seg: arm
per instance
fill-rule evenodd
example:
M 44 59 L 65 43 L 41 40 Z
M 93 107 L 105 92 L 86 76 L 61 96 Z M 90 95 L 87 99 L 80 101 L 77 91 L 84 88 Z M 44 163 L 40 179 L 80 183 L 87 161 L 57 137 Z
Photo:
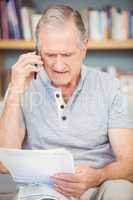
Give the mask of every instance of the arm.
M 25 132 L 25 130 L 20 127 L 20 118 L 21 114 L 20 101 L 20 97 L 21 99 L 19 92 L 18 94 L 14 91 L 11 89 L 9 89 L 8 95 L 6 101 L 5 108 L 0 119 L 0 147 L 15 148 L 21 148 L 22 143 L 24 138 Z
M 28 87 L 34 76 L 34 72 L 39 72 L 39 69 L 34 66 L 34 64 L 42 64 L 42 61 L 40 60 L 40 56 L 37 56 L 33 53 L 28 53 L 21 56 L 20 57 L 16 64 L 12 67 L 11 82 L 7 97 L 6 96 L 6 101 L 5 105 L 4 110 L 0 118 L 0 147 L 13 148 L 21 148 L 24 139 L 25 133 L 25 129 L 21 127 L 20 121 L 21 115 L 21 98 L 22 96 L 25 92 Z M 5 171 L 2 169 L 4 169 L 2 165 L 0 165 L 0 170 L 1 172 Z
M 103 174 L 103 180 L 120 179 L 125 179 L 133 181 L 133 129 L 124 129 L 112 128 L 108 130 L 110 142 L 114 152 L 116 156 L 116 161 L 107 166 L 102 169 L 101 170 L 101 174 Z
M 74 174 L 59 174 L 53 177 L 52 178 L 55 184 L 56 184 L 55 189 L 59 192 L 69 197 L 71 196 L 78 197 L 84 192 L 88 189 L 94 187 L 98 186 L 104 182 L 104 181 L 116 179 L 124 179 L 128 180 L 133 181 L 133 129 L 125 129 L 113 128 L 108 130 L 110 142 L 112 146 L 114 153 L 116 156 L 116 161 L 100 169 L 97 169 L 91 168 L 87 166 L 77 166 L 75 171 L 77 172 L 73 175 Z
M 8 89 L 8 95 L 6 99 L 5 108 L 0 118 L 0 147 L 17 148 L 21 148 L 21 144 L 22 144 L 25 133 L 25 130 L 21 128 L 20 127 L 19 123 L 20 115 L 20 95 L 15 94 L 15 91 Z M 0 173 L 8 173 L 7 169 L 4 166 L 0 161 Z
M 10 90 L 7 97 L 6 102 L 5 108 L 2 115 L 0 119 L 0 147 L 15 148 L 21 148 L 25 134 L 25 129 L 20 128 L 20 117 L 21 113 L 20 104 L 20 96 L 19 94 L 15 94 L 12 90 Z M 0 172 L 3 173 L 7 173 L 7 171 L 0 161 Z

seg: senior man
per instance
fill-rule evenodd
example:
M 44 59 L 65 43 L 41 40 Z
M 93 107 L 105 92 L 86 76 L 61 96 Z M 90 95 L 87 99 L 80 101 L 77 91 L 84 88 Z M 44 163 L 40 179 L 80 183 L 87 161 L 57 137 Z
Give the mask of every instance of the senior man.
M 80 14 L 69 6 L 61 5 L 52 5 L 45 10 L 37 26 L 36 34 L 38 55 L 34 52 L 21 55 L 17 62 L 12 68 L 11 82 L 8 91 L 5 102 L 5 106 L 0 121 L 0 146 L 14 148 L 45 149 L 64 147 L 70 151 L 73 155 L 75 163 L 75 174 L 59 174 L 52 177 L 54 184 L 53 188 L 48 188 L 44 185 L 44 194 L 39 194 L 39 186 L 25 186 L 23 189 L 27 195 L 21 199 L 34 199 L 38 200 L 43 199 L 54 199 L 54 197 L 60 200 L 70 199 L 93 200 L 133 200 L 133 125 L 127 117 L 127 114 L 122 102 L 122 96 L 119 81 L 108 74 L 94 70 L 83 65 L 83 61 L 86 55 L 87 41 L 85 30 Z M 35 195 L 28 195 L 33 188 Z M 35 67 L 35 64 L 43 66 L 43 70 L 41 67 Z M 34 73 L 38 73 L 35 81 L 34 77 Z

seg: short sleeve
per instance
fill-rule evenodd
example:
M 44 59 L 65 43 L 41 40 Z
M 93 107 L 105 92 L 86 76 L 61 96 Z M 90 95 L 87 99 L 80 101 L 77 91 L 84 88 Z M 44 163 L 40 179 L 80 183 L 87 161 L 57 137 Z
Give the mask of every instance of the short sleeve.
M 0 103 L 0 118 L 4 110 L 6 103 L 7 98 L 9 93 L 9 86 L 5 94 L 4 100 L 1 102 Z M 25 126 L 25 122 L 24 115 L 22 110 L 22 106 L 21 107 L 20 121 L 20 127 L 25 129 L 26 127 Z
M 110 95 L 109 111 L 109 115 L 108 128 L 133 128 L 133 120 L 129 118 L 128 112 L 128 108 L 126 104 L 124 103 L 125 101 L 125 97 L 121 89 L 121 85 L 119 80 L 115 79 L 112 83 L 111 91 L 109 97 Z
M 4 110 L 6 102 L 7 97 L 9 92 L 9 88 L 8 88 L 5 94 L 3 101 L 0 102 L 0 116 L 1 116 Z
M 3 111 L 3 102 L 1 100 L 0 105 L 0 117 L 2 115 Z

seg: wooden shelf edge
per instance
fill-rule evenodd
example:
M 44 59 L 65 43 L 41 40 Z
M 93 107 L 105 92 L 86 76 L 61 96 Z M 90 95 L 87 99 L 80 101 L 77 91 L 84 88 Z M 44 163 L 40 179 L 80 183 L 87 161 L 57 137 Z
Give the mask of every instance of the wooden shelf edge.
M 103 50 L 105 49 L 110 50 L 117 49 L 115 50 L 133 49 L 133 40 L 131 39 L 124 41 L 107 40 L 102 41 L 98 41 L 88 40 L 88 50 Z M 0 40 L 0 50 L 10 50 L 8 49 L 15 50 L 33 50 L 35 48 L 35 44 L 34 41 L 18 40 Z
M 123 41 L 110 40 L 96 41 L 92 40 L 88 40 L 88 51 L 89 49 L 94 50 L 105 50 L 103 49 L 111 50 L 116 49 L 116 50 L 133 49 L 133 40 L 131 39 Z
M 34 41 L 19 40 L 0 40 L 0 49 L 4 49 L 6 50 L 10 49 L 15 50 L 23 50 L 34 49 L 35 47 Z

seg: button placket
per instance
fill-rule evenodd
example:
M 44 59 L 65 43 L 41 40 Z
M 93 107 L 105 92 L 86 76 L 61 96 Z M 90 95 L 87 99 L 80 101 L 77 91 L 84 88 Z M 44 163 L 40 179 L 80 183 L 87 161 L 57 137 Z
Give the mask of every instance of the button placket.
M 62 91 L 57 91 L 59 92 L 55 92 L 55 97 L 58 111 L 58 116 L 59 120 L 62 120 L 62 117 L 64 113 L 65 105 L 61 92 Z
M 61 93 L 61 91 L 59 91 L 55 93 L 55 97 L 58 111 L 58 115 L 59 123 L 60 131 L 64 133 L 67 132 L 69 123 L 68 114 L 68 110 L 65 103 Z

